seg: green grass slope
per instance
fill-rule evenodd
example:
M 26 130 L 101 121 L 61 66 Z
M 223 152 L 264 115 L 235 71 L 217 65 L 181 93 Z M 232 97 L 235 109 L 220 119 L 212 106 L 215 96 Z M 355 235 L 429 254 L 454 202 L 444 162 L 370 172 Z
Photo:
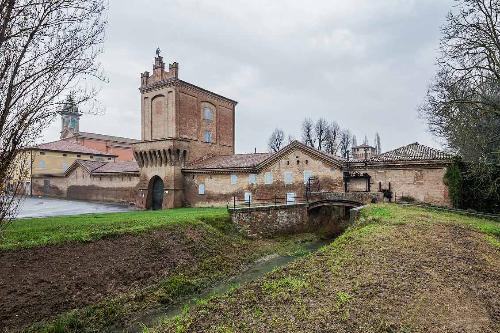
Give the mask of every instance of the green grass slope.
M 7 249 L 26 248 L 57 244 L 72 241 L 83 242 L 126 233 L 137 233 L 167 226 L 172 226 L 191 223 L 195 221 L 204 220 L 216 221 L 228 217 L 227 210 L 222 208 L 182 208 L 160 211 L 140 211 L 121 213 L 89 214 L 74 216 L 65 216 L 14 220 L 0 236 L 0 249 Z
M 158 326 L 143 330 L 149 332 L 368 332 L 500 332 L 500 250 L 499 246 L 500 224 L 493 221 L 418 208 L 393 205 L 374 205 L 364 209 L 358 222 L 340 237 L 317 253 L 274 271 L 263 278 L 233 290 L 224 295 L 201 301 L 174 318 L 167 318 Z

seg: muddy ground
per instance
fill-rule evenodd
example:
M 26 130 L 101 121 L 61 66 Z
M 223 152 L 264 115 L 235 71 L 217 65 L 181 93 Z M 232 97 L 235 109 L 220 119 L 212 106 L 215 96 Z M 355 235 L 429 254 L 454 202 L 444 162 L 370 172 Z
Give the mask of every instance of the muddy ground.
M 461 226 L 409 224 L 359 230 L 357 234 L 353 233 L 342 242 L 335 242 L 323 251 L 273 273 L 265 278 L 242 287 L 229 294 L 193 308 L 184 317 L 161 324 L 154 332 L 171 332 L 181 325 L 188 332 L 379 332 L 394 333 L 435 332 L 500 333 L 500 250 L 485 240 L 486 235 Z
M 63 245 L 12 251 L 0 251 L 0 328 L 9 331 L 52 316 L 67 310 L 95 303 L 104 298 L 151 284 L 170 274 L 180 266 L 188 265 L 196 261 L 196 255 L 199 251 L 199 232 L 194 230 L 183 233 L 172 230 L 160 230 L 137 235 L 129 235 L 87 243 L 74 243 Z

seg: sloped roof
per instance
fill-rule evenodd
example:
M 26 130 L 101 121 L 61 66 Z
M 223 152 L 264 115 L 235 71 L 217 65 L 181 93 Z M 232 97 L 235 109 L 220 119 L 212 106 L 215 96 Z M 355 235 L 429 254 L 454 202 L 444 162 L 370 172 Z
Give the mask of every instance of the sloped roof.
M 352 147 L 353 149 L 360 148 L 370 148 L 374 149 L 376 148 L 368 144 L 362 144 L 360 145 L 359 145 Z
M 107 162 L 97 161 L 79 160 L 75 160 L 75 162 L 70 166 L 66 172 L 68 174 L 74 169 L 78 166 L 81 166 L 91 174 L 98 174 L 121 173 L 139 173 L 139 168 L 137 162 L 133 161 L 127 161 Z
M 136 161 L 119 161 L 115 162 L 112 162 L 106 163 L 102 166 L 94 170 L 94 173 L 132 173 L 139 172 L 139 167 Z
M 416 142 L 411 144 L 374 156 L 369 161 L 380 162 L 403 161 L 413 161 L 436 160 L 450 160 L 453 156 L 449 154 L 434 148 L 429 147 Z
M 251 154 L 242 154 L 228 155 L 216 156 L 194 162 L 187 167 L 187 169 L 214 169 L 237 168 L 246 168 L 255 167 L 262 162 L 274 154 L 268 153 L 253 153 Z
M 57 140 L 59 141 L 50 142 L 37 145 L 32 148 L 34 149 L 41 150 L 54 151 L 74 153 L 79 153 L 84 154 L 106 156 L 115 157 L 116 155 L 107 153 L 81 145 L 71 142 L 63 140 Z
M 332 156 L 324 153 L 316 149 L 307 146 L 297 141 L 292 142 L 276 153 L 264 153 L 242 154 L 216 156 L 194 162 L 185 168 L 185 170 L 206 170 L 253 169 L 256 171 L 272 163 L 295 149 L 300 149 L 315 157 L 340 166 L 344 160 L 336 156 Z
M 136 139 L 115 136 L 86 132 L 79 132 L 75 134 L 75 136 L 92 139 L 107 141 L 112 141 L 122 143 L 126 143 L 130 144 L 135 143 L 141 141 Z

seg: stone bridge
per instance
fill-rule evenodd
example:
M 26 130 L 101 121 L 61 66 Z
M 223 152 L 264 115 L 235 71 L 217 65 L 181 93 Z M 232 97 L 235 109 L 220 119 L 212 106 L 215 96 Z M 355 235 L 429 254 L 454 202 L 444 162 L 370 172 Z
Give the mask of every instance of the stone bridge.
M 285 234 L 308 232 L 319 232 L 329 234 L 340 234 L 349 225 L 350 209 L 370 203 L 382 201 L 382 193 L 371 193 L 359 192 L 347 193 L 317 192 L 310 194 L 308 202 L 284 205 L 273 205 L 239 208 L 230 208 L 229 210 L 233 223 L 242 231 L 250 237 L 254 238 L 263 237 L 270 237 Z

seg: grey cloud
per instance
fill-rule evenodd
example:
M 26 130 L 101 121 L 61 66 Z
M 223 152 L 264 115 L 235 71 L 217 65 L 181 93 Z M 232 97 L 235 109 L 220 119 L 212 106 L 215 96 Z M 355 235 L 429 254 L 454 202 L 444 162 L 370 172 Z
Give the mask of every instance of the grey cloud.
M 371 141 L 376 131 L 380 132 L 384 150 L 415 141 L 436 146 L 436 142 L 427 134 L 425 125 L 417 118 L 416 107 L 421 102 L 433 73 L 440 26 L 452 4 L 451 0 L 398 1 L 394 0 L 277 1 L 207 0 L 151 1 L 110 0 L 109 24 L 103 64 L 111 82 L 101 92 L 100 98 L 106 109 L 105 115 L 99 117 L 87 116 L 82 119 L 82 130 L 134 137 L 140 136 L 140 121 L 138 84 L 140 72 L 151 69 L 155 47 L 160 46 L 167 60 L 180 62 L 180 76 L 184 79 L 239 101 L 237 109 L 237 151 L 266 150 L 267 137 L 277 125 L 297 138 L 301 120 L 306 116 L 316 118 L 323 116 L 349 128 L 360 138 L 367 134 Z M 58 122 L 47 133 L 46 138 L 57 138 Z

